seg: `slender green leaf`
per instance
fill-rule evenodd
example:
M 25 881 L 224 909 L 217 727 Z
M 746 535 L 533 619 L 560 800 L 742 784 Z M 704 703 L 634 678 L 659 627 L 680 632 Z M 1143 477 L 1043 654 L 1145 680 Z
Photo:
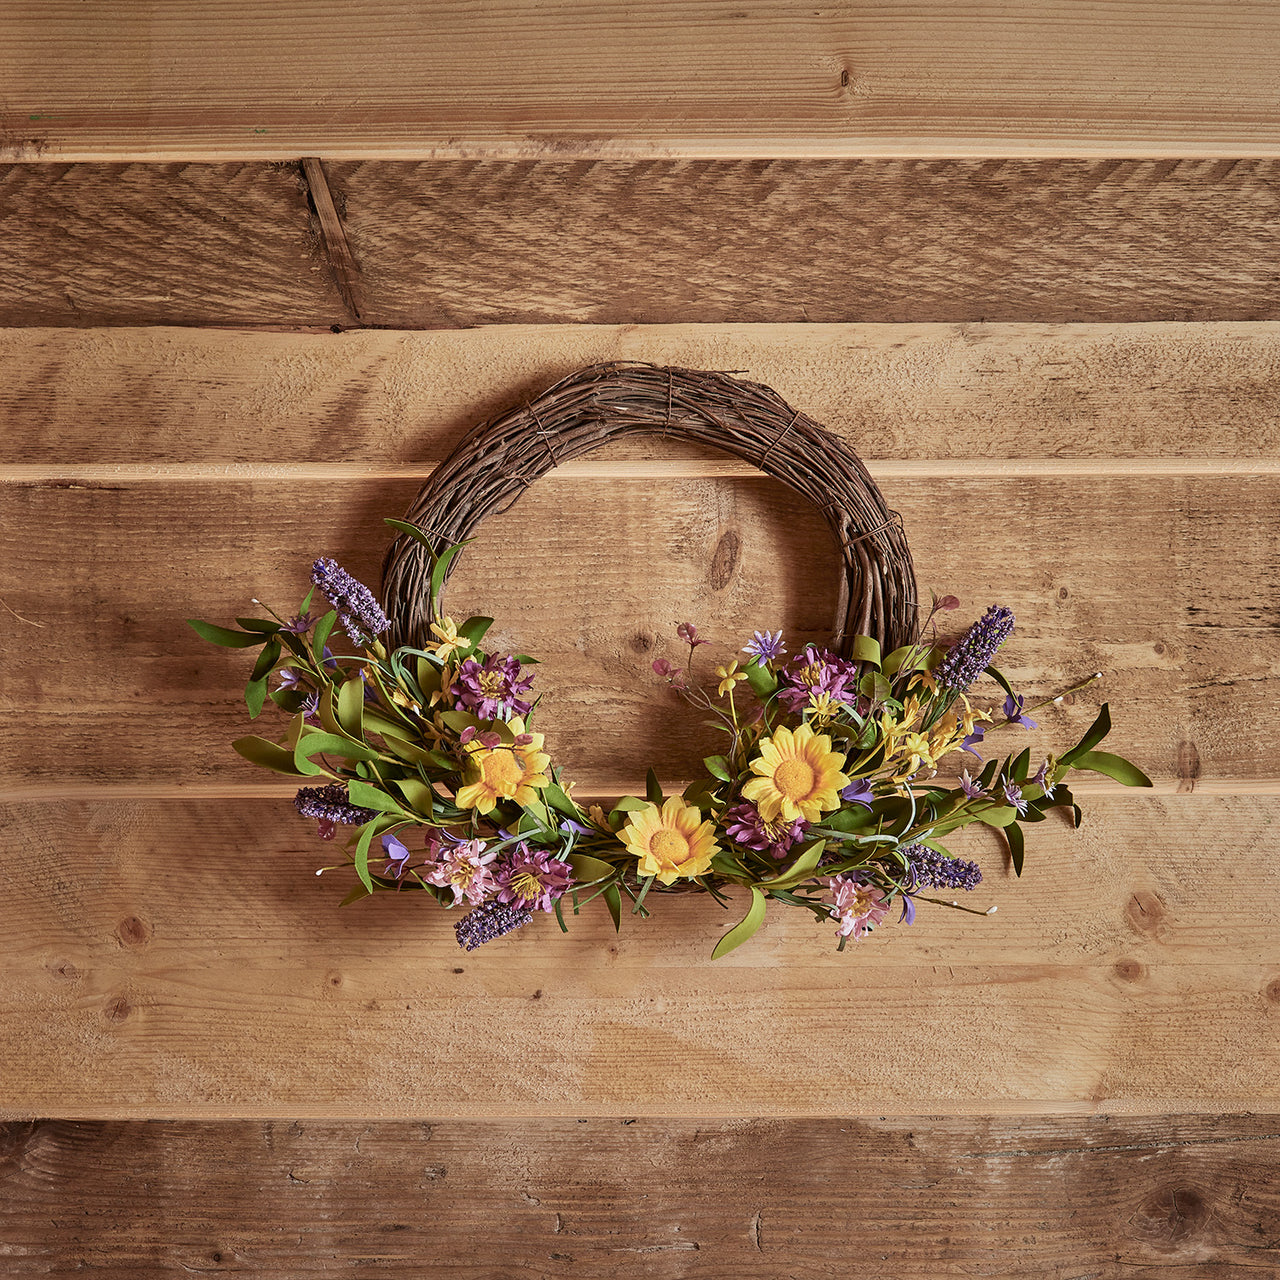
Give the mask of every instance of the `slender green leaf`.
M 281 628 L 281 624 L 273 620 L 237 617 L 235 622 L 245 630 L 269 634 L 276 634 Z
M 490 618 L 481 616 L 472 616 L 458 628 L 458 635 L 467 639 L 473 647 L 477 646 L 492 625 L 494 620 Z
M 350 779 L 347 784 L 349 800 L 353 805 L 383 813 L 410 815 L 404 814 L 403 806 L 383 789 L 357 779 Z
M 646 777 L 646 793 L 649 802 L 660 806 L 664 803 L 664 795 L 659 781 L 653 768 L 649 768 Z
M 336 713 L 338 724 L 344 732 L 357 740 L 362 740 L 364 732 L 363 719 L 365 684 L 360 675 L 356 674 L 346 681 L 339 690 L 336 701 Z
M 882 656 L 880 643 L 873 637 L 859 634 L 853 638 L 853 642 L 851 656 L 853 660 L 868 663 L 880 668 Z
M 732 776 L 729 771 L 728 760 L 722 755 L 715 755 L 704 758 L 704 765 L 712 776 L 722 781 L 728 782 L 732 781 Z
M 621 893 L 618 885 L 615 883 L 610 885 L 604 890 L 603 897 L 612 918 L 616 932 L 620 932 L 622 913 Z
M 372 893 L 372 889 L 363 883 L 357 883 L 346 895 L 339 904 L 339 907 L 344 907 L 354 902 L 362 899 L 368 896 Z
M 320 731 L 313 731 L 300 737 L 294 751 L 294 759 L 300 770 L 310 772 L 307 766 L 313 757 L 322 753 L 335 755 L 353 761 L 362 760 L 366 761 L 378 759 L 379 753 L 374 749 L 337 735 Z
M 395 780 L 392 784 L 402 793 L 409 804 L 418 814 L 429 819 L 433 816 L 435 804 L 435 793 L 431 786 L 420 778 L 409 777 Z
M 435 548 L 428 535 L 411 522 L 388 518 L 384 518 L 384 522 L 391 527 L 408 536 L 422 545 L 429 551 L 434 559 L 435 553 Z
M 1077 757 L 1071 766 L 1078 770 L 1086 770 L 1101 773 L 1127 786 L 1142 787 L 1151 787 L 1153 784 L 1150 778 L 1134 764 L 1120 756 L 1105 752 L 1089 751 Z
M 1108 735 L 1112 727 L 1109 712 L 1109 704 L 1104 703 L 1101 708 L 1097 717 L 1078 743 L 1063 755 L 1059 760 L 1060 764 L 1071 764 L 1082 755 L 1092 750 Z
M 337 611 L 331 610 L 318 621 L 313 629 L 311 647 L 315 663 L 319 668 L 323 663 L 324 648 L 337 620 Z
M 295 765 L 293 754 L 289 749 L 256 736 L 248 736 L 236 740 L 232 745 L 235 751 L 243 757 L 258 766 L 290 776 L 304 776 L 303 771 Z
M 268 677 L 264 676 L 256 680 L 250 680 L 245 689 L 245 700 L 251 719 L 256 719 L 261 712 L 268 692 Z
M 266 637 L 262 634 L 247 634 L 196 619 L 187 619 L 188 623 L 202 639 L 222 647 L 233 648 L 246 648 L 264 643 Z
M 446 575 L 452 563 L 467 543 L 471 540 L 448 547 L 436 560 L 430 578 L 430 590 L 429 599 L 433 605 L 438 598 Z
M 752 901 L 745 917 L 719 940 L 712 953 L 712 959 L 719 959 L 751 938 L 764 920 L 767 902 L 765 895 L 760 889 L 752 885 L 750 889 Z
M 588 885 L 615 875 L 616 869 L 613 865 L 601 859 L 575 851 L 568 856 L 568 862 L 572 870 L 575 882 L 579 885 Z
M 782 889 L 791 888 L 809 878 L 817 867 L 824 851 L 826 843 L 822 838 L 806 842 L 801 847 L 800 854 L 792 864 L 777 877 L 759 882 L 760 886 L 766 889 Z
M 1002 806 L 990 810 L 980 811 L 975 815 L 980 822 L 996 828 L 1005 828 L 1017 818 L 1017 809 L 1011 806 Z
M 985 668 L 985 674 L 990 675 L 1004 690 L 1007 694 L 1016 699 L 1017 696 L 1012 686 L 1008 680 L 999 669 L 992 665 Z
M 360 836 L 354 851 L 354 863 L 357 874 L 361 882 L 369 892 L 373 892 L 372 878 L 368 866 L 369 849 L 378 824 L 377 819 L 367 822 L 361 829 Z
M 1016 758 L 1008 770 L 1006 776 L 1012 779 L 1015 783 L 1021 784 L 1025 782 L 1028 776 L 1030 768 L 1030 748 L 1025 748 Z
M 1019 824 L 1015 821 L 1008 824 L 1003 828 L 1003 833 L 1008 844 L 1015 874 L 1020 877 L 1022 873 L 1025 849 L 1023 833 Z
M 581 822 L 583 815 L 581 810 L 565 790 L 555 783 L 551 783 L 542 788 L 543 796 L 550 806 L 563 815 L 575 821 Z

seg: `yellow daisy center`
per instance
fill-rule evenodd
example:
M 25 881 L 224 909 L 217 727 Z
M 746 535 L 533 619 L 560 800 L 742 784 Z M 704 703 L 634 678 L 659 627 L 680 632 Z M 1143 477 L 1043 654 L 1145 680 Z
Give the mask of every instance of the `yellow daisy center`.
M 482 758 L 479 764 L 482 780 L 498 794 L 512 795 L 524 777 L 524 769 L 514 752 L 507 750 L 495 750 Z
M 668 828 L 662 828 L 653 834 L 649 844 L 649 850 L 652 856 L 663 862 L 677 866 L 687 860 L 689 853 L 689 842 L 681 832 Z
M 794 802 L 808 797 L 813 790 L 815 778 L 814 768 L 803 758 L 792 757 L 784 760 L 779 764 L 773 774 L 774 784 L 781 795 Z

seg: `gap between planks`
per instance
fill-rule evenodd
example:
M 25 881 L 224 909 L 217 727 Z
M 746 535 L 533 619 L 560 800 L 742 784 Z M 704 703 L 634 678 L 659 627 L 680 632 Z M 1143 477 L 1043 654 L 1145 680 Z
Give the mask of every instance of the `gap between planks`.
M 862 459 L 876 479 L 986 479 L 1004 477 L 1062 478 L 1115 476 L 1196 477 L 1280 475 L 1280 458 L 1236 457 L 1033 458 L 899 459 Z M 26 484 L 53 483 L 96 485 L 117 481 L 140 483 L 278 480 L 315 481 L 426 479 L 439 463 L 430 460 L 414 463 L 263 463 L 259 462 L 53 465 L 49 464 L 0 464 L 0 483 Z M 759 479 L 762 473 L 749 464 L 735 460 L 701 459 L 678 460 L 652 459 L 611 461 L 579 460 L 567 462 L 547 473 L 547 479 L 589 480 Z

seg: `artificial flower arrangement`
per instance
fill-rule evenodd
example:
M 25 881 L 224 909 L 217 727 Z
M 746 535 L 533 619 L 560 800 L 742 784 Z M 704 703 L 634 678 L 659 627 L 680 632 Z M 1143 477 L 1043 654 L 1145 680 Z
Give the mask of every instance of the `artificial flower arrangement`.
M 407 521 L 387 522 L 428 549 L 433 645 L 388 649 L 380 638 L 391 626 L 371 591 L 327 558 L 314 562 L 311 590 L 294 618 L 239 618 L 239 631 L 192 619 L 200 636 L 224 647 L 261 648 L 245 692 L 254 719 L 269 700 L 291 717 L 281 738 L 243 737 L 233 747 L 255 765 L 306 780 L 294 803 L 327 840 L 349 826 L 348 859 L 358 878 L 342 905 L 378 892 L 421 892 L 464 914 L 454 927 L 459 944 L 468 951 L 550 912 L 566 930 L 565 903 L 575 913 L 599 897 L 619 928 L 625 906 L 643 918 L 658 891 L 701 889 L 726 908 L 745 889 L 748 911 L 713 949 L 721 957 L 756 933 L 772 900 L 834 923 L 839 948 L 870 933 L 894 909 L 910 924 L 922 900 L 988 915 L 949 896 L 981 882 L 980 867 L 951 853 L 943 840 L 974 822 L 1000 830 L 1018 875 L 1024 859 L 1023 824 L 1044 821 L 1048 809 L 1065 809 L 1078 827 L 1082 814 L 1065 780 L 1073 771 L 1095 771 L 1132 787 L 1152 785 L 1136 765 L 1097 748 L 1111 728 L 1106 703 L 1079 743 L 1035 763 L 1027 748 L 978 762 L 988 734 L 1036 725 L 1029 713 L 1085 686 L 1098 674 L 1028 709 L 992 661 L 1015 624 L 1009 609 L 993 606 L 952 645 L 936 642 L 934 617 L 959 605 L 952 596 L 936 601 L 917 641 L 884 655 L 872 637 L 857 636 L 848 659 L 811 644 L 789 654 L 781 632 L 757 631 L 738 659 L 716 669 L 714 689 L 701 689 L 689 675 L 702 638 L 690 623 L 678 628 L 690 656 L 684 670 L 658 658 L 655 672 L 707 712 L 726 739 L 723 752 L 705 759 L 706 776 L 667 796 L 651 768 L 645 796 L 623 796 L 610 806 L 579 806 L 535 729 L 530 656 L 488 651 L 482 643 L 493 620 L 474 616 L 459 626 L 437 609 L 446 570 L 459 545 L 437 556 L 423 531 Z M 980 707 L 969 690 L 985 674 L 1003 690 L 1004 702 Z M 963 752 L 975 760 L 952 784 L 935 776 L 940 761 Z M 317 589 L 332 606 L 322 614 L 311 610 Z M 335 637 L 340 628 L 354 647 L 343 653 Z

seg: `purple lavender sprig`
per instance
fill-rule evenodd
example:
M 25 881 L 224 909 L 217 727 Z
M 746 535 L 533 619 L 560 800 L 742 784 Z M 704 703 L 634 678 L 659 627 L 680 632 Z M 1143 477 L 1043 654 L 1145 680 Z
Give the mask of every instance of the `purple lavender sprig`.
M 941 889 L 954 888 L 969 890 L 975 889 L 982 879 L 981 870 L 975 862 L 946 857 L 921 844 L 912 844 L 901 848 L 900 852 L 907 860 L 910 874 L 915 886 Z
M 323 839 L 332 839 L 337 825 L 362 825 L 377 816 L 376 812 L 350 803 L 346 788 L 339 784 L 331 784 L 321 787 L 304 787 L 299 789 L 294 800 L 295 807 L 301 816 L 315 819 L 319 825 L 319 833 Z
M 339 624 L 356 643 L 362 644 L 388 630 L 391 624 L 369 588 L 355 579 L 330 558 L 319 558 L 314 562 L 311 578 L 314 585 L 320 588 L 338 614 Z
M 454 926 L 459 946 L 469 952 L 484 944 L 525 925 L 531 921 L 533 917 L 532 911 L 496 901 L 489 901 L 471 911 Z
M 997 650 L 1013 629 L 1015 620 L 1013 612 L 1006 607 L 993 605 L 985 613 L 946 654 L 933 673 L 939 688 L 953 692 L 963 692 L 979 677 L 990 664 Z

